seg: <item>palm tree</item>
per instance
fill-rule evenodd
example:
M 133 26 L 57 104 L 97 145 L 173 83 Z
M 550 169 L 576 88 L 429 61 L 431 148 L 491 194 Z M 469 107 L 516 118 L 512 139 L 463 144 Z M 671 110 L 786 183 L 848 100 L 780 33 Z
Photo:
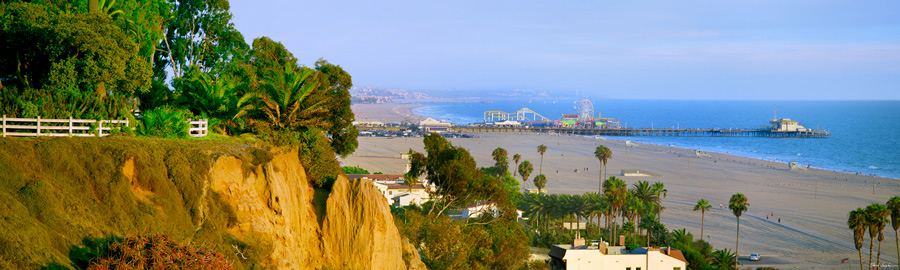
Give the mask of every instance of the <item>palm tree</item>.
M 870 257 L 869 262 L 872 263 L 872 251 L 875 239 L 877 236 L 879 243 L 878 253 L 876 265 L 880 265 L 880 252 L 881 242 L 884 238 L 883 231 L 887 221 L 887 217 L 891 213 L 884 204 L 874 203 L 866 207 L 867 220 L 868 228 L 871 240 L 870 245 Z
M 664 183 L 658 181 L 656 182 L 655 182 L 653 186 L 653 190 L 656 194 L 655 201 L 657 213 L 657 217 L 661 219 L 661 211 L 663 207 L 661 205 L 661 199 L 666 197 L 667 195 L 667 189 L 665 189 L 665 187 Z
M 895 232 L 895 236 L 897 248 L 898 256 L 897 258 L 900 258 L 900 234 L 898 234 L 898 229 L 900 229 L 900 196 L 895 196 L 890 198 L 886 204 L 886 206 L 890 212 L 891 224 Z
M 658 203 L 654 196 L 656 195 L 648 181 L 639 181 L 633 184 L 633 188 L 631 190 L 632 194 L 636 197 L 642 202 L 645 207 L 643 207 L 641 213 L 638 213 L 639 217 L 643 217 L 645 214 L 645 212 L 655 212 L 654 208 L 659 206 L 655 203 Z M 636 223 L 640 224 L 639 219 Z
M 508 170 L 508 162 L 507 158 L 508 152 L 504 149 L 498 146 L 492 153 L 493 160 L 495 160 L 495 166 L 498 170 L 498 177 L 503 177 Z
M 737 218 L 737 237 L 736 244 L 734 266 L 736 268 L 738 263 L 737 259 L 739 256 L 738 249 L 739 251 L 739 240 L 740 218 L 741 215 L 748 210 L 749 203 L 747 202 L 748 200 L 746 196 L 739 192 L 731 197 L 729 204 L 729 209 L 731 209 Z
M 590 192 L 586 192 L 585 195 L 588 210 L 585 214 L 592 217 L 592 219 L 595 215 L 597 219 L 598 235 L 602 234 L 600 223 L 601 217 L 603 213 L 607 210 L 608 206 L 605 200 L 598 193 Z
M 738 257 L 737 252 L 732 253 L 731 251 L 726 248 L 717 250 L 711 253 L 709 258 L 711 265 L 716 266 L 716 269 L 725 270 L 730 270 L 737 269 L 737 259 Z
M 861 249 L 863 245 L 864 241 L 865 231 L 868 226 L 866 217 L 867 215 L 865 210 L 861 208 L 857 208 L 857 209 L 850 212 L 847 223 L 849 227 L 853 232 L 854 242 L 855 246 L 858 251 L 861 270 L 864 270 L 864 266 L 861 253 Z
M 595 150 L 594 154 L 597 159 L 601 162 L 601 166 L 604 167 L 597 173 L 605 173 L 605 167 L 608 160 L 611 156 L 612 152 L 606 147 L 602 145 L 599 145 Z M 601 183 L 603 178 L 605 178 L 605 175 L 604 175 L 600 177 Z
M 538 191 L 540 194 L 542 190 L 545 186 L 547 182 L 546 176 L 542 174 L 538 174 L 533 180 L 535 185 L 538 189 Z
M 533 171 L 533 165 L 528 160 L 524 160 L 518 167 L 518 171 L 523 180 L 523 187 L 524 189 L 524 184 L 528 184 L 527 183 L 529 176 Z
M 519 154 L 514 154 L 513 158 L 515 163 L 516 163 L 516 167 L 517 169 L 521 158 L 521 155 Z M 514 177 L 517 176 L 517 170 L 514 170 Z
M 612 218 L 613 223 L 615 223 L 615 218 L 617 214 L 622 208 L 628 200 L 628 195 L 630 194 L 627 190 L 624 180 L 613 177 L 611 177 L 603 183 L 603 193 L 607 198 L 609 205 L 609 214 L 607 216 Z M 614 231 L 612 236 L 615 236 L 616 232 Z
M 701 222 L 701 232 L 700 239 L 702 239 L 704 235 L 705 213 L 707 210 L 711 209 L 711 206 L 707 200 L 701 198 L 697 203 L 692 211 L 696 211 L 700 210 L 702 215 Z
M 541 156 L 541 161 L 539 169 L 539 174 L 542 174 L 542 166 L 543 156 L 547 149 L 547 146 L 546 146 L 542 144 L 540 145 L 539 145 L 537 149 Z
M 315 90 L 319 88 L 319 83 L 315 75 L 317 71 L 304 67 L 297 69 L 288 64 L 285 68 L 283 73 L 277 73 L 262 82 L 260 91 L 245 94 L 238 102 L 239 112 L 232 118 L 236 119 L 249 114 L 262 121 L 266 121 L 271 126 L 281 130 L 302 127 L 314 127 L 326 129 L 330 127 L 329 121 L 324 121 L 328 111 L 323 107 L 324 100 L 307 100 Z

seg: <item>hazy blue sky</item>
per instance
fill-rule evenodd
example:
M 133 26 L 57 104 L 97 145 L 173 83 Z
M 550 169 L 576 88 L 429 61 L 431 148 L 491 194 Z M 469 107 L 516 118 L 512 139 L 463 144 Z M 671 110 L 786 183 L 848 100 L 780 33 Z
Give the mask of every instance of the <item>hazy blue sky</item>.
M 265 35 L 286 45 L 303 64 L 310 65 L 320 57 L 340 65 L 353 76 L 354 85 L 429 91 L 503 91 L 517 89 L 540 89 L 573 98 L 576 90 L 594 98 L 661 99 L 900 99 L 900 1 L 708 1 L 483 1 L 231 1 L 235 24 L 248 40 Z

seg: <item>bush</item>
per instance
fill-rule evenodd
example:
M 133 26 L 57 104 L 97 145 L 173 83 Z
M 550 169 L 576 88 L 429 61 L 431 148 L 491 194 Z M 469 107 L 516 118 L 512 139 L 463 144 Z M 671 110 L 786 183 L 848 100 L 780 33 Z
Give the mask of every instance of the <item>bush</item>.
M 370 174 L 370 172 L 364 169 L 357 167 L 347 166 L 343 166 L 342 169 L 345 174 Z
M 172 241 L 165 235 L 157 235 L 153 236 L 139 236 L 128 238 L 123 241 L 109 244 L 105 253 L 91 262 L 87 269 L 164 269 L 233 269 L 232 265 L 221 255 L 208 249 L 185 245 Z
M 186 120 L 189 115 L 180 110 L 164 107 L 143 112 L 142 123 L 138 128 L 137 133 L 142 136 L 150 136 L 168 138 L 185 138 L 189 136 L 190 125 Z

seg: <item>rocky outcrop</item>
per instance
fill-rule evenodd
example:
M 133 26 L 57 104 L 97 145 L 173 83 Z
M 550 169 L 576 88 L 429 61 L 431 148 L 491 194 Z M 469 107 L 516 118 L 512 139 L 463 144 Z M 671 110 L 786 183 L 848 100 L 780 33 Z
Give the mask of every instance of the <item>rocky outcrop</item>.
M 255 238 L 271 243 L 272 251 L 265 264 L 278 269 L 320 269 L 326 267 L 345 269 L 425 269 L 412 245 L 402 239 L 395 225 L 387 202 L 369 180 L 350 181 L 342 177 L 336 181 L 330 193 L 324 190 L 317 191 L 309 185 L 295 150 L 275 155 L 271 161 L 248 169 L 241 159 L 228 156 L 218 158 L 210 168 L 208 181 L 210 189 L 233 207 L 238 222 L 228 230 L 233 234 L 243 238 Z M 328 201 L 323 201 L 326 192 Z
M 394 223 L 386 200 L 369 180 L 358 179 L 351 182 L 341 177 L 334 185 L 331 193 L 327 201 L 327 210 L 323 224 L 323 234 L 322 238 L 327 261 L 330 265 L 344 269 L 425 269 L 412 245 L 400 237 L 399 232 Z

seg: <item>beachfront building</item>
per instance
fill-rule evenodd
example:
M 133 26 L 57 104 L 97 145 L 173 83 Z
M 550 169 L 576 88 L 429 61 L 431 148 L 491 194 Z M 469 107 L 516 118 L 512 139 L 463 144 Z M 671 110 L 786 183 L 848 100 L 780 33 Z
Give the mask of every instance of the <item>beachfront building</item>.
M 806 128 L 799 124 L 799 122 L 786 118 L 781 119 L 774 119 L 770 121 L 772 131 L 787 132 L 806 131 L 810 131 L 810 129 Z
M 605 242 L 600 242 L 595 245 L 585 245 L 584 239 L 579 237 L 574 240 L 573 244 L 553 245 L 549 253 L 551 270 L 572 270 L 576 269 L 583 270 L 589 269 L 603 270 L 607 269 L 626 270 L 686 270 L 687 262 L 681 251 L 665 247 L 638 248 L 629 252 L 624 245 L 624 238 L 620 239 L 620 246 L 610 246 Z
M 451 124 L 444 121 L 440 121 L 430 118 L 428 118 L 419 122 L 419 129 L 423 130 L 426 132 L 442 132 L 450 130 Z
M 353 120 L 352 125 L 360 127 L 383 127 L 385 124 L 383 122 L 377 121 L 354 121 Z

